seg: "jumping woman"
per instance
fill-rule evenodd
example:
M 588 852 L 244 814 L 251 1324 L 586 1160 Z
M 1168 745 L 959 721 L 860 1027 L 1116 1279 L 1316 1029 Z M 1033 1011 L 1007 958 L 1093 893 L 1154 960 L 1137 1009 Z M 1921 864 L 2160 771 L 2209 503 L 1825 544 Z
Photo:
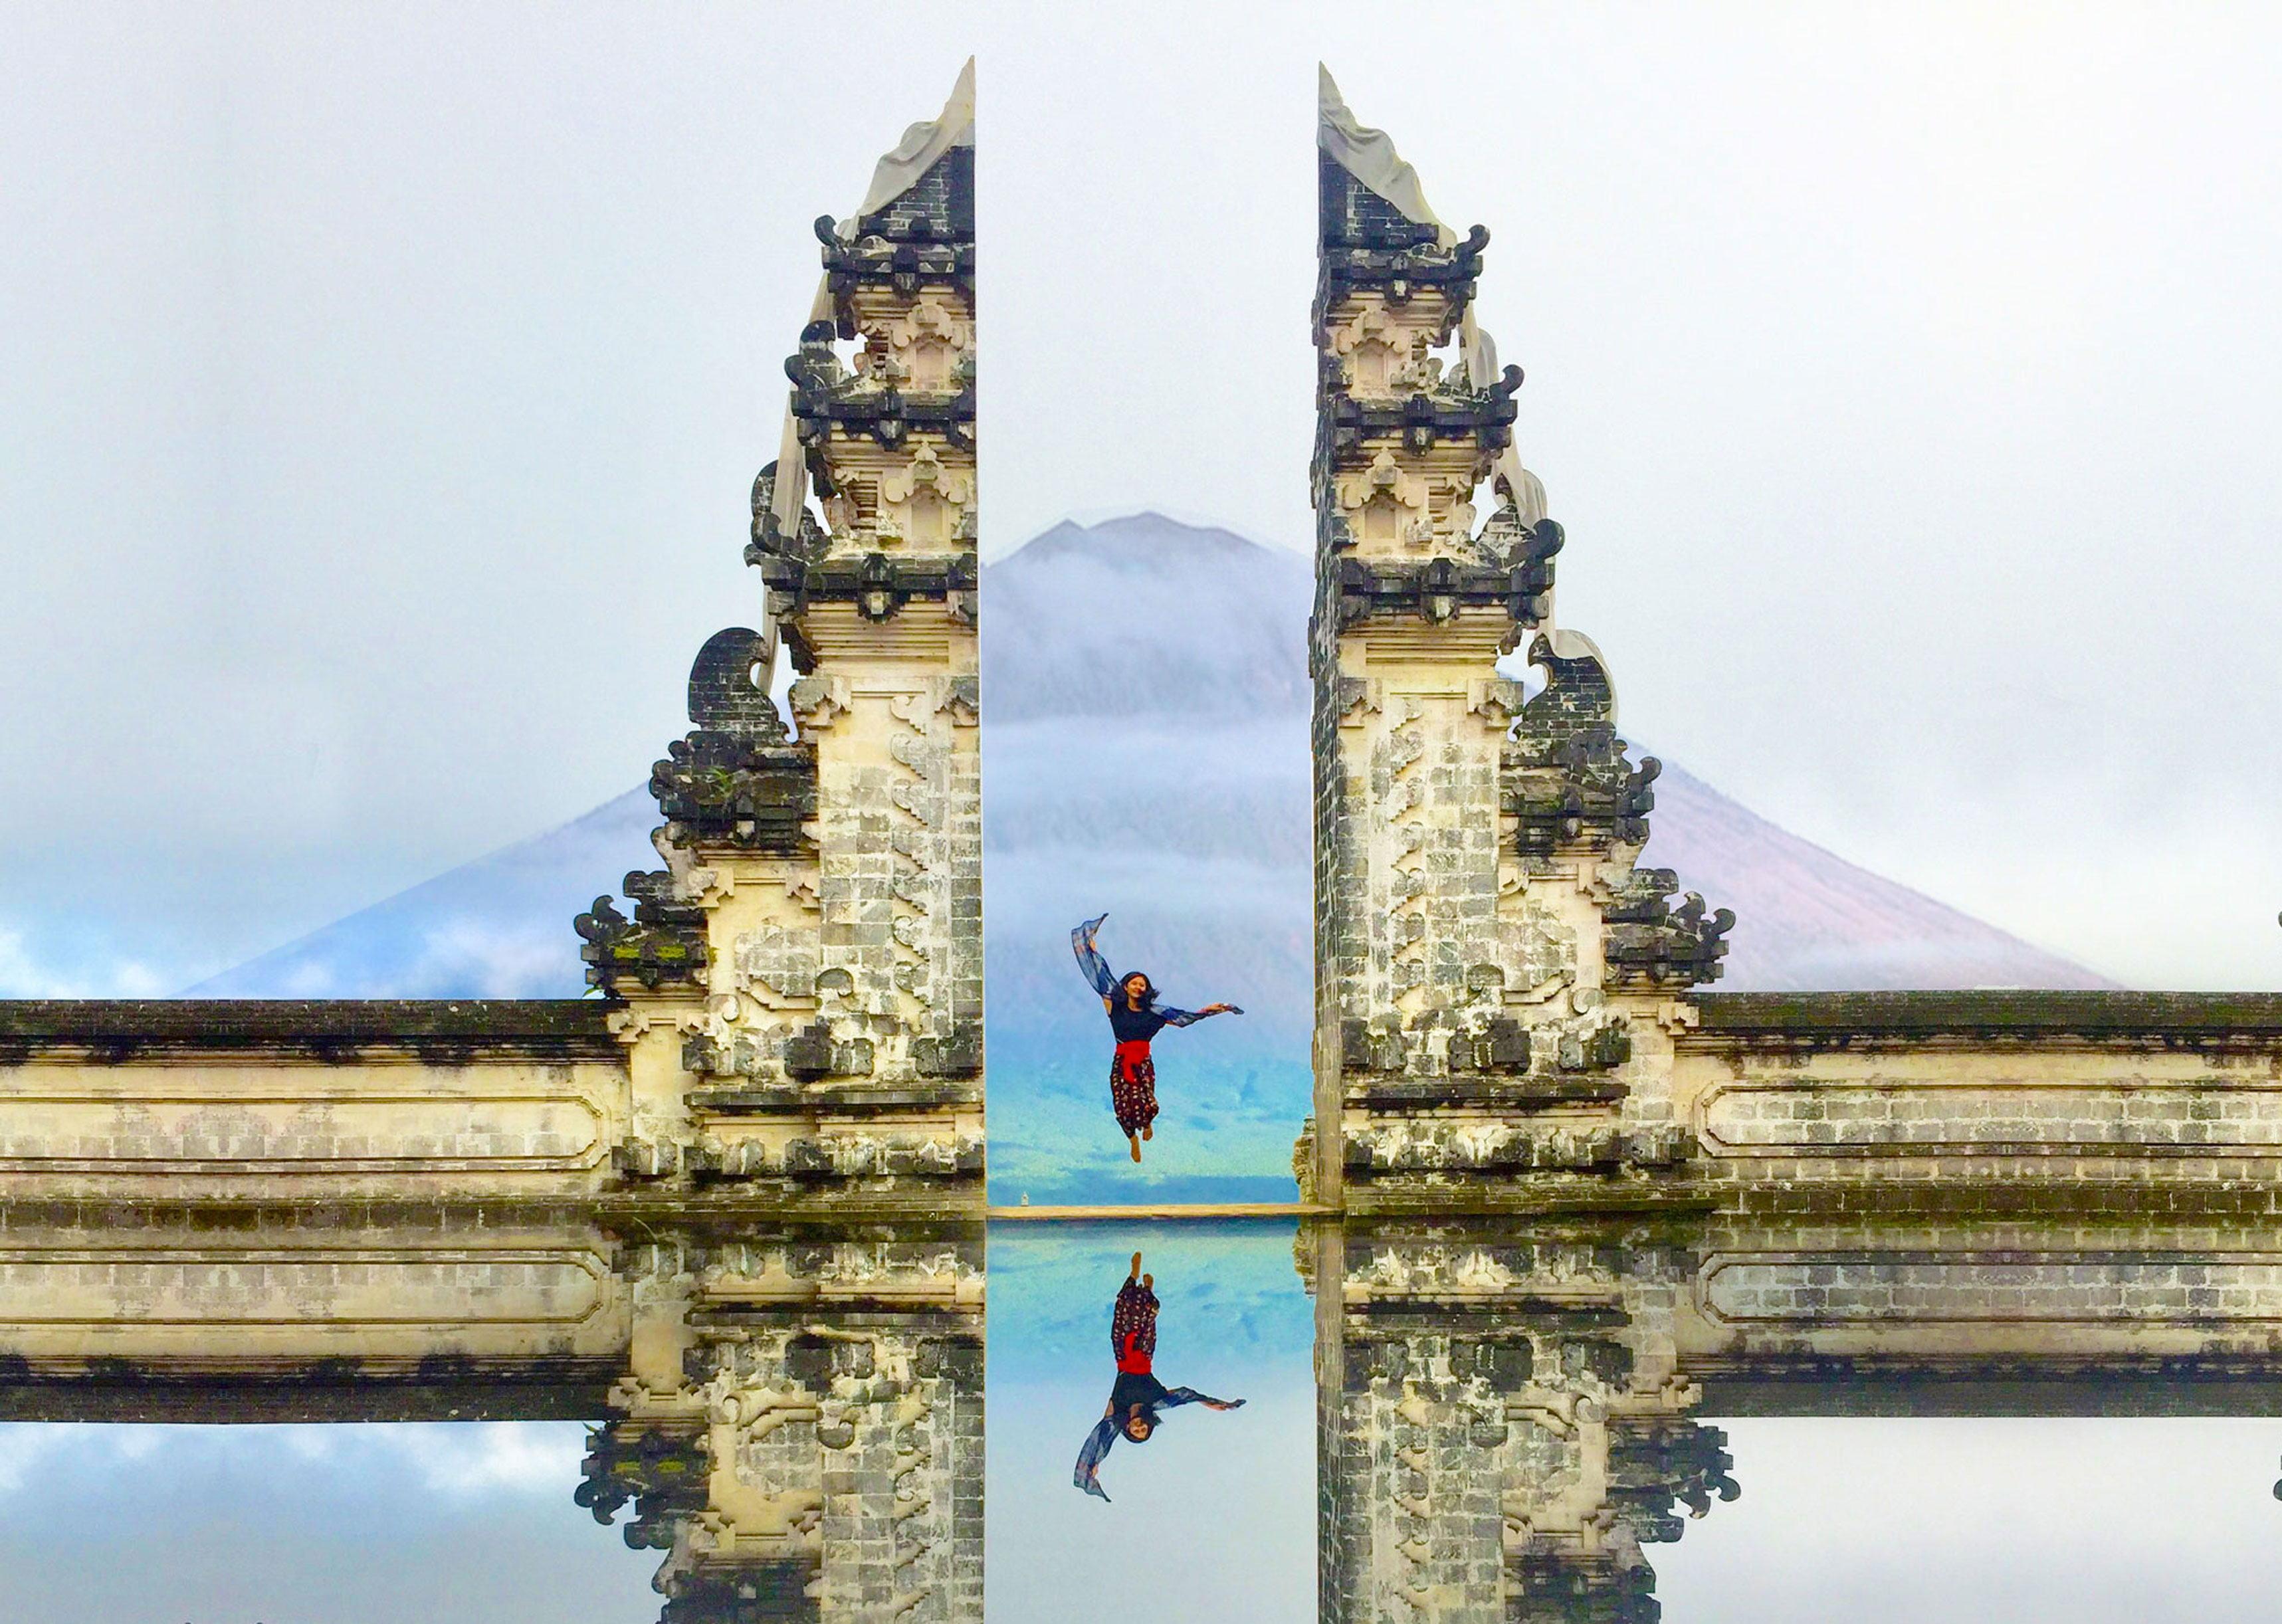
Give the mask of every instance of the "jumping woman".
M 1243 1014 L 1236 1006 L 1217 1003 L 1192 1012 L 1158 1004 L 1155 986 L 1145 974 L 1133 970 L 1122 977 L 1114 975 L 1094 944 L 1095 934 L 1106 917 L 1106 913 L 1074 929 L 1070 940 L 1081 970 L 1102 998 L 1113 1029 L 1115 1047 L 1111 1071 L 1112 1104 L 1118 1124 L 1129 1139 L 1133 1162 L 1141 1161 L 1141 1141 L 1153 1138 L 1153 1124 L 1159 1109 L 1155 1095 L 1151 1040 L 1166 1026 L 1184 1027 L 1216 1014 Z
M 1074 1472 L 1073 1484 L 1090 1495 L 1109 1501 L 1098 1479 L 1098 1465 L 1120 1434 L 1137 1444 L 1148 1441 L 1159 1426 L 1159 1410 L 1195 1403 L 1222 1411 L 1241 1407 L 1245 1400 L 1218 1400 L 1185 1387 L 1168 1389 L 1152 1373 L 1159 1304 L 1153 1292 L 1153 1278 L 1141 1272 L 1142 1255 L 1137 1252 L 1113 1307 L 1111 1341 L 1117 1373 L 1108 1405 L 1083 1447 Z

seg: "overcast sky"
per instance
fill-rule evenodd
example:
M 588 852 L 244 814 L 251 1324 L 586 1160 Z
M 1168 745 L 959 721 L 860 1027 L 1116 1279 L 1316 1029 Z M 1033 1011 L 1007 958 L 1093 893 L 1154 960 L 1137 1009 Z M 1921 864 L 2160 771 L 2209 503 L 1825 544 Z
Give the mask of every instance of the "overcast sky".
M 741 554 L 751 476 L 773 450 L 789 352 L 818 276 L 812 218 L 853 209 L 876 157 L 979 56 L 985 552 L 1003 553 L 1059 518 L 1156 506 L 1291 547 L 1308 539 L 1314 64 L 1329 60 L 1360 118 L 1392 130 L 1447 219 L 1493 229 L 1480 310 L 1508 360 L 1525 367 L 1520 443 L 1568 530 L 1558 609 L 1610 655 L 1630 733 L 1761 812 L 1861 862 L 2136 984 L 2282 987 L 2282 15 L 2270 6 L 0 6 L 0 986 L 164 992 L 637 783 L 674 733 L 688 660 L 708 633 L 757 612 Z

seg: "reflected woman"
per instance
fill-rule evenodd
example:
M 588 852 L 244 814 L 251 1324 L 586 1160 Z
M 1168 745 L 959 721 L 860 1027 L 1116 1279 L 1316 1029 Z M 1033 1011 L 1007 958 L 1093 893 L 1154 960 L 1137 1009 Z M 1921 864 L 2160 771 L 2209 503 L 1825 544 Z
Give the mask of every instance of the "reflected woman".
M 1196 1403 L 1219 1411 L 1241 1407 L 1244 1399 L 1222 1401 L 1185 1387 L 1168 1389 L 1152 1372 L 1159 1304 L 1153 1289 L 1153 1277 L 1141 1273 L 1142 1255 L 1137 1252 L 1113 1309 L 1111 1341 L 1117 1373 L 1107 1407 L 1083 1447 L 1074 1471 L 1073 1484 L 1090 1495 L 1109 1501 L 1097 1479 L 1099 1465 L 1119 1434 L 1137 1444 L 1148 1441 L 1160 1426 L 1160 1410 Z
M 1133 1162 L 1141 1161 L 1141 1141 L 1153 1138 L 1153 1123 L 1158 1113 L 1151 1041 L 1166 1026 L 1184 1027 L 1216 1014 L 1243 1014 L 1236 1006 L 1215 1003 L 1192 1013 L 1157 1003 L 1157 991 L 1147 975 L 1133 970 L 1120 977 L 1114 975 L 1094 944 L 1095 935 L 1106 917 L 1105 913 L 1074 929 L 1070 939 L 1081 970 L 1104 1002 L 1116 1041 L 1111 1072 L 1112 1105 L 1119 1127 L 1128 1137 Z

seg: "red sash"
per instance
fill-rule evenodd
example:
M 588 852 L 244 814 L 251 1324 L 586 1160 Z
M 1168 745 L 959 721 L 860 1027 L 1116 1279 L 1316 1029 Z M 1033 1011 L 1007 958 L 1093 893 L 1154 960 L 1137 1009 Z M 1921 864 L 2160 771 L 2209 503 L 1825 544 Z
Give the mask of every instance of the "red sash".
M 1138 1063 L 1149 1060 L 1151 1056 L 1150 1040 L 1146 1039 L 1119 1041 L 1115 1045 L 1115 1061 L 1121 1075 L 1130 1077 Z

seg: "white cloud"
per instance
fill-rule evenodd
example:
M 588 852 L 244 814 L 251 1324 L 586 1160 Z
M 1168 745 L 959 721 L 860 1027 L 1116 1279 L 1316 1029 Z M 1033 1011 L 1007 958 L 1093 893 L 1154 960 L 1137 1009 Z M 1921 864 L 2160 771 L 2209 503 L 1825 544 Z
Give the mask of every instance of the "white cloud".
M 481 919 L 462 916 L 452 919 L 425 933 L 422 952 L 407 977 L 411 986 L 447 985 L 469 987 L 476 996 L 496 998 L 570 995 L 578 991 L 568 921 L 556 921 L 504 927 Z M 598 890 L 610 884 L 607 875 L 598 882 Z
M 135 960 L 105 956 L 70 958 L 38 957 L 22 930 L 0 928 L 0 997 L 29 998 L 149 998 L 162 996 L 173 983 L 169 977 L 150 965 Z
M 168 1434 L 178 1434 L 184 1429 L 129 1424 L 58 1423 L 0 1423 L 0 1493 L 37 1492 L 42 1478 L 68 1463 L 103 1472 L 145 1463 L 164 1449 Z
M 0 1493 L 12 1494 L 21 1489 L 39 1463 L 58 1442 L 55 1427 L 41 1425 L 0 1425 Z
M 1609 650 L 1632 724 L 1746 804 L 1846 855 L 2135 981 L 2271 979 L 2279 859 L 2245 829 L 2274 798 L 2281 486 L 2269 447 L 2282 414 L 2274 8 L 2270 7 L 1673 8 L 1459 5 L 1451 28 L 1357 34 L 1348 7 L 941 8 L 909 15 L 858 97 L 801 65 L 839 47 L 831 8 L 569 9 L 538 34 L 488 8 L 272 8 L 252 30 L 202 4 L 120 27 L 105 6 L 17 7 L 0 96 L 0 309 L 14 343 L 0 411 L 0 517 L 18 548 L 0 688 L 36 698 L 0 717 L 0 828 L 12 887 L 144 923 L 165 913 L 222 963 L 614 794 L 680 728 L 680 674 L 708 633 L 756 611 L 739 514 L 755 469 L 774 452 L 788 354 L 816 284 L 815 215 L 852 203 L 878 154 L 981 50 L 989 245 L 986 548 L 995 554 L 1069 512 L 1178 506 L 1277 541 L 1309 535 L 1312 56 L 1328 55 L 1360 116 L 1393 132 L 1448 219 L 1493 229 L 1480 314 L 1529 377 L 1517 432 L 1572 538 L 1559 564 L 1563 616 Z M 1447 89 L 1453 34 L 1529 116 L 1489 123 Z M 2069 696 L 2087 719 L 2080 738 L 2006 685 Z M 1101 638 L 1163 635 L 1103 603 Z M 2193 820 L 2147 827 L 2179 795 Z
M 217 1466 L 267 1477 L 288 1464 L 345 1484 L 407 1478 L 417 1490 L 462 1500 L 501 1495 L 567 1497 L 578 1479 L 587 1441 L 583 1424 L 559 1422 L 429 1423 L 188 1426 L 58 1423 L 0 1424 L 0 1494 L 37 1493 L 43 1480 L 68 1472 L 76 1476 L 153 1475 L 154 1480 L 187 1476 L 198 1468 Z
M 577 1482 L 586 1446 L 586 1428 L 575 1423 L 485 1422 L 400 1424 L 369 1429 L 371 1445 L 412 1467 L 428 1490 L 456 1497 L 503 1493 L 567 1496 Z
M 1750 1419 L 1726 1423 L 1743 1496 L 1688 1528 L 1680 1543 L 1649 1550 L 1666 1617 L 1696 1624 L 1818 1624 L 1837 1617 L 1871 1624 L 1930 1619 L 1973 1624 L 2064 1619 L 2076 1624 L 2192 1623 L 2270 1618 L 2282 1569 L 2272 1490 L 2282 1427 L 2266 1417 L 2235 1419 Z

